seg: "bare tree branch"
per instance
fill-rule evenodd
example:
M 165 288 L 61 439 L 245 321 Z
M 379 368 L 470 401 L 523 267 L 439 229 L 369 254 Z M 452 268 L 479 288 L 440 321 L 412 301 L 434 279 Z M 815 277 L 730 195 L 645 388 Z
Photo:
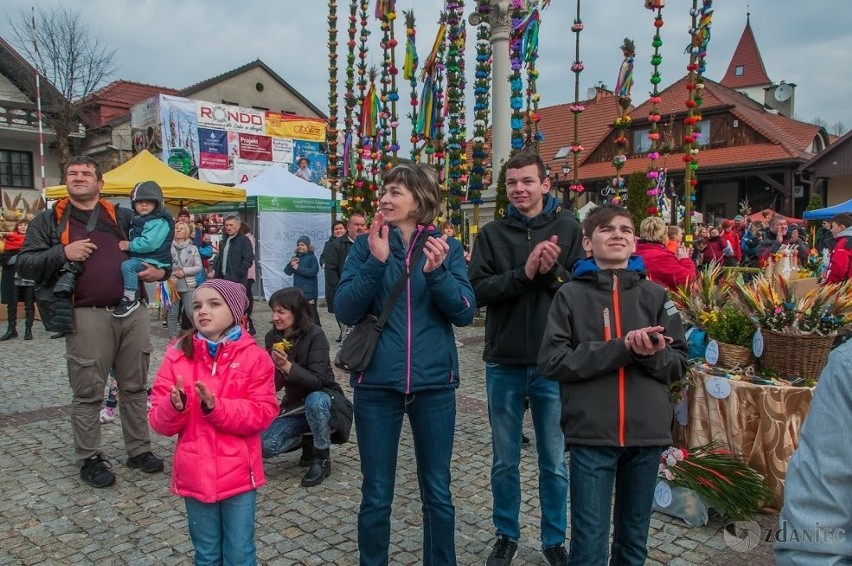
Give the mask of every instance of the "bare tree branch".
M 116 70 L 115 57 L 116 51 L 108 47 L 99 35 L 93 33 L 78 11 L 63 8 L 37 9 L 34 16 L 30 11 L 22 10 L 16 21 L 9 18 L 13 33 L 12 44 L 26 59 L 36 66 L 41 75 L 49 84 L 42 87 L 42 105 L 45 121 L 56 131 L 62 162 L 70 156 L 70 141 L 68 137 L 79 118 L 79 104 L 99 88 Z

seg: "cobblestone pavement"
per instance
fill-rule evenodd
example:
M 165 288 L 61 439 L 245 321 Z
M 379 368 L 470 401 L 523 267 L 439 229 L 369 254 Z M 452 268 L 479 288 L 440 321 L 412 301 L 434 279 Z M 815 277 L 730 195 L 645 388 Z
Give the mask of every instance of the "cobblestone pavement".
M 127 468 L 119 424 L 103 424 L 103 446 L 119 479 L 114 487 L 96 491 L 82 483 L 74 461 L 68 412 L 70 397 L 62 340 L 50 340 L 43 328 L 36 328 L 34 341 L 11 340 L 0 345 L 0 564 L 189 564 L 192 556 L 182 501 L 169 493 L 173 439 L 152 435 L 155 453 L 167 460 L 165 473 L 150 476 Z M 258 552 L 261 563 L 286 565 L 357 564 L 356 514 L 360 499 L 360 475 L 356 431 L 348 445 L 332 447 L 333 474 L 319 487 L 304 489 L 299 484 L 305 469 L 297 467 L 298 453 L 285 455 L 267 463 L 268 485 L 259 491 L 257 517 Z M 456 549 L 460 565 L 483 564 L 493 543 L 489 481 L 491 450 L 485 398 L 482 327 L 457 328 L 462 366 L 453 465 L 453 492 L 457 515 Z M 702 528 L 690 528 L 678 519 L 654 512 L 651 524 L 648 564 L 693 565 L 774 564 L 770 544 L 762 542 L 750 552 L 739 553 L 727 548 L 722 535 L 723 524 L 717 519 Z M 410 434 L 406 427 L 403 431 L 392 521 L 391 564 L 420 564 L 421 514 Z M 539 551 L 539 518 L 534 437 L 522 459 L 521 542 L 515 565 L 547 564 Z M 151 374 L 152 380 L 169 338 L 152 313 L 153 356 Z M 260 330 L 268 328 L 269 309 L 259 300 L 254 314 Z M 321 314 L 334 351 L 338 330 L 331 314 Z M 765 529 L 775 524 L 775 517 L 768 515 L 759 518 Z M 343 374 L 337 376 L 351 395 Z M 527 435 L 534 436 L 528 423 Z

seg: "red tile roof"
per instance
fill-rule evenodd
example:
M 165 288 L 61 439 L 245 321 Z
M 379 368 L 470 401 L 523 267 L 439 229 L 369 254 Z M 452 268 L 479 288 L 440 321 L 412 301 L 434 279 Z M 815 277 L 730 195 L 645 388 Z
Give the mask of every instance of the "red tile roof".
M 702 113 L 727 112 L 765 137 L 762 141 L 750 145 L 708 149 L 702 149 L 698 155 L 699 167 L 705 170 L 712 168 L 719 170 L 747 168 L 773 163 L 801 162 L 810 159 L 814 139 L 822 134 L 823 128 L 770 112 L 763 105 L 732 89 L 705 78 L 702 94 Z M 578 176 L 581 182 L 604 180 L 614 175 L 615 170 L 610 161 L 595 163 L 585 163 L 590 155 L 610 138 L 614 120 L 618 113 L 617 98 L 609 92 L 599 91 L 595 99 L 580 102 L 586 107 L 580 115 L 579 142 L 584 148 L 580 155 Z M 573 143 L 573 116 L 569 109 L 570 103 L 539 108 L 540 130 L 545 138 L 539 145 L 539 154 L 552 171 L 559 172 L 565 164 L 574 165 L 570 153 L 567 159 L 554 159 L 557 150 Z M 657 106 L 661 115 L 679 120 L 686 115 L 686 76 L 660 92 L 662 102 Z M 649 100 L 628 110 L 634 125 L 641 128 L 643 120 L 647 125 L 647 116 L 651 106 Z M 622 171 L 624 175 L 648 168 L 648 159 L 643 156 L 629 158 Z M 674 172 L 683 171 L 682 152 L 661 159 L 658 163 Z M 485 139 L 490 143 L 490 129 Z M 469 142 L 467 148 L 468 154 L 472 146 Z
M 608 91 L 598 89 L 595 98 L 579 102 L 585 109 L 579 116 L 578 140 L 584 149 L 579 156 L 579 163 L 583 163 L 591 153 L 608 135 L 619 112 L 616 96 Z M 572 145 L 574 138 L 574 116 L 569 109 L 572 103 L 539 108 L 540 122 L 540 130 L 544 135 L 544 140 L 539 143 L 539 154 L 546 165 L 559 172 L 565 163 L 573 167 L 573 155 L 569 153 L 566 158 L 555 160 L 554 156 L 561 148 Z
M 735 89 L 756 86 L 767 86 L 772 83 L 769 79 L 752 30 L 748 19 L 745 28 L 732 57 L 728 68 L 721 82 L 722 85 Z M 742 66 L 742 74 L 737 75 L 735 70 Z
M 812 157 L 811 148 L 812 142 L 821 132 L 821 127 L 768 112 L 763 106 L 744 95 L 706 78 L 702 95 L 702 110 L 705 114 L 714 111 L 723 111 L 729 113 L 764 136 L 765 142 L 749 145 L 701 150 L 698 155 L 699 167 L 733 168 L 782 161 L 808 160 Z M 660 114 L 665 117 L 674 115 L 676 120 L 686 114 L 686 76 L 661 92 L 662 101 L 658 106 Z M 614 174 L 614 168 L 610 162 L 581 164 L 579 175 L 582 182 L 606 178 Z M 652 103 L 646 101 L 630 112 L 634 124 L 639 124 L 646 119 Z M 623 174 L 647 168 L 648 161 L 644 156 L 627 160 Z M 609 136 L 610 126 L 602 135 L 598 134 L 596 144 L 592 146 L 581 136 L 581 142 L 584 146 L 584 158 Z M 673 171 L 683 171 L 682 153 L 669 155 L 666 165 Z M 585 111 L 581 116 L 581 124 L 586 115 Z
M 83 104 L 83 111 L 87 121 L 91 127 L 101 127 L 116 119 L 129 114 L 130 108 L 136 104 L 158 94 L 177 95 L 180 91 L 171 88 L 123 80 L 117 80 L 91 94 Z

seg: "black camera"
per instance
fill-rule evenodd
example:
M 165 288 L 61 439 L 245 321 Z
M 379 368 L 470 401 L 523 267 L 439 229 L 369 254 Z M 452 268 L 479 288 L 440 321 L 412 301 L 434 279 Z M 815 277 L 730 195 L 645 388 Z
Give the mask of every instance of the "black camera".
M 84 272 L 84 267 L 82 263 L 76 262 L 66 261 L 60 269 L 60 274 L 53 288 L 53 294 L 59 297 L 70 298 L 73 294 L 76 284 L 77 277 Z

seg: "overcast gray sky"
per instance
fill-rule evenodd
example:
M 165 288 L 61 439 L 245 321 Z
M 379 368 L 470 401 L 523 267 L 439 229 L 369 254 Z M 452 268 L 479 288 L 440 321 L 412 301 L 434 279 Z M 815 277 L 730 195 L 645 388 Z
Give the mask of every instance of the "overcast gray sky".
M 123 79 L 180 88 L 228 71 L 260 58 L 317 106 L 327 112 L 327 2 L 316 0 L 153 0 L 38 0 L 37 5 L 43 9 L 61 5 L 76 7 L 108 44 L 115 48 L 118 70 L 110 80 Z M 852 73 L 847 72 L 850 33 L 849 0 L 817 0 L 803 3 L 772 0 L 719 0 L 715 4 L 706 76 L 717 81 L 723 77 L 745 25 L 747 10 L 770 80 L 796 83 L 795 118 L 811 122 L 820 117 L 830 126 L 841 121 L 846 130 L 852 127 L 852 107 L 847 98 L 852 89 Z M 581 97 L 600 80 L 612 89 L 622 57 L 619 47 L 624 37 L 635 39 L 637 51 L 633 97 L 637 105 L 648 97 L 653 13 L 643 8 L 644 0 L 585 0 L 580 14 L 586 28 L 581 34 L 580 57 L 586 67 L 581 76 Z M 574 58 L 574 34 L 569 30 L 577 9 L 574 0 L 555 0 L 543 14 L 539 63 L 541 106 L 573 101 L 574 84 L 570 66 Z M 686 73 L 690 0 L 669 0 L 664 10 L 662 86 L 670 85 Z M 422 62 L 433 41 L 442 0 L 397 0 L 398 19 L 397 38 L 405 37 L 401 11 L 414 8 L 417 21 L 417 46 Z M 348 0 L 339 0 L 340 83 L 343 88 Z M 22 10 L 28 13 L 35 0 L 4 0 L 4 11 L 16 20 Z M 371 16 L 370 60 L 378 64 L 380 34 Z M 469 29 L 468 73 L 473 71 L 475 31 Z M 12 39 L 8 19 L 0 17 L 0 36 Z M 468 81 L 468 106 L 473 106 L 472 85 Z M 407 137 L 406 120 L 401 118 L 401 137 Z M 407 85 L 400 85 L 401 100 L 407 99 Z M 465 12 L 472 12 L 475 2 L 468 0 Z M 396 59 L 402 60 L 402 46 Z M 376 1 L 370 0 L 371 13 Z

